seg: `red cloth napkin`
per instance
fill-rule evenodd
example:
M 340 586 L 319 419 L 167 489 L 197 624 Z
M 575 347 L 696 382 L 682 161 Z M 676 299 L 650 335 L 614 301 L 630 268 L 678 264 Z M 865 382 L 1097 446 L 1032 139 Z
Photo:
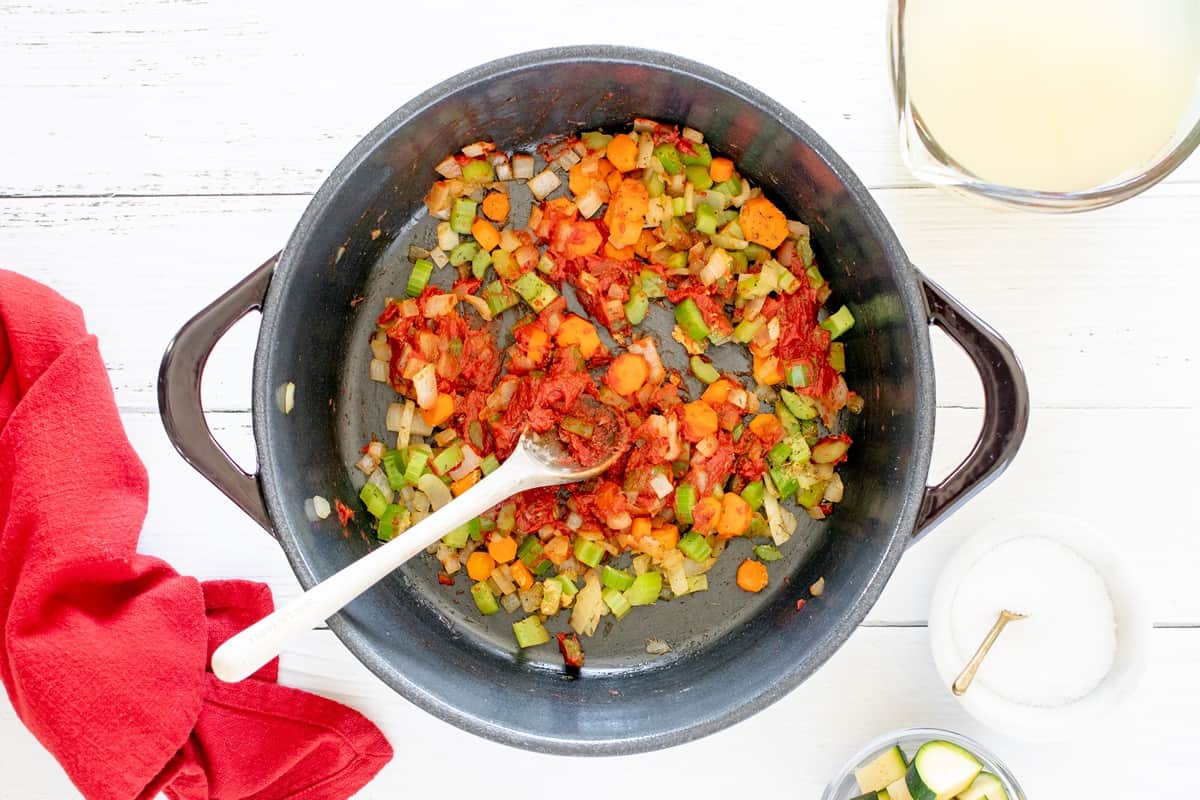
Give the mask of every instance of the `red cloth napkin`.
M 240 685 L 222 684 L 206 670 L 214 647 L 273 608 L 268 588 L 245 581 L 200 582 L 178 574 L 162 560 L 135 553 L 147 502 L 147 474 L 125 437 L 95 338 L 86 333 L 80 309 L 42 285 L 0 269 L 0 678 L 17 713 L 88 799 L 113 800 L 154 797 L 161 790 L 174 800 L 252 800 L 346 798 L 366 784 L 391 757 L 393 751 L 378 730 L 357 712 L 325 699 L 276 684 L 277 660 Z

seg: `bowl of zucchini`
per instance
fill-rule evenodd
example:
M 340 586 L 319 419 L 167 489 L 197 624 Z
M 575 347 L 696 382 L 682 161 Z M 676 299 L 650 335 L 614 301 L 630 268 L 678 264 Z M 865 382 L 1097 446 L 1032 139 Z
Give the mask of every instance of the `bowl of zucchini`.
M 911 728 L 885 734 L 870 742 L 851 759 L 828 786 L 821 800 L 1026 800 L 1026 796 L 1011 773 L 990 751 L 969 738 L 947 730 L 928 728 Z

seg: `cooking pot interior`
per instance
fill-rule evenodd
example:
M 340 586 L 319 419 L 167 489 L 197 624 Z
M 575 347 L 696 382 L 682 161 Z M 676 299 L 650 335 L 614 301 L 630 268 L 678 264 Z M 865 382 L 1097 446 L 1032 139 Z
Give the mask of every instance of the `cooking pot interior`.
M 606 616 L 595 636 L 583 642 L 588 659 L 580 677 L 566 676 L 553 646 L 517 651 L 510 625 L 525 614 L 481 616 L 474 607 L 465 574 L 452 587 L 438 585 L 433 557 L 418 558 L 359 598 L 333 624 L 369 667 L 416 702 L 478 732 L 518 744 L 574 753 L 642 749 L 698 736 L 777 697 L 828 657 L 867 611 L 905 545 L 926 475 L 932 412 L 924 325 L 903 255 L 865 190 L 804 126 L 758 95 L 666 62 L 655 67 L 622 59 L 557 61 L 551 57 L 467 74 L 398 111 L 343 162 L 314 201 L 286 249 L 268 298 L 256 364 L 256 431 L 265 492 L 285 549 L 306 585 L 332 573 L 374 546 L 373 526 L 356 498 L 364 477 L 351 467 L 373 435 L 388 442 L 384 421 L 392 389 L 368 379 L 369 339 L 386 297 L 403 295 L 410 267 L 408 244 L 432 247 L 435 237 L 422 202 L 439 160 L 471 140 L 493 139 L 500 148 L 528 150 L 551 136 L 599 128 L 623 128 L 637 115 L 696 128 L 789 214 L 811 225 L 818 262 L 835 289 L 831 303 L 849 304 L 858 322 L 846 339 L 848 384 L 866 399 L 864 412 L 843 420 L 855 443 L 842 470 L 846 492 L 829 521 L 815 522 L 798 509 L 799 529 L 771 571 L 771 586 L 754 596 L 734 586 L 734 570 L 751 552 L 751 541 L 735 541 L 710 575 L 710 591 L 636 610 L 619 623 Z M 340 497 L 357 512 L 344 535 L 335 518 L 313 524 L 304 516 L 305 497 Z M 682 351 L 670 340 L 671 314 L 657 308 L 646 325 L 665 346 L 667 364 L 687 372 Z M 273 405 L 274 388 L 288 381 L 296 383 L 295 409 L 285 417 Z M 720 367 L 749 374 L 734 344 L 712 351 Z M 811 583 L 824 576 L 826 593 L 797 610 Z M 647 655 L 644 640 L 658 638 L 672 647 L 667 655 Z M 434 280 L 448 287 L 455 270 L 446 266 Z M 551 630 L 566 630 L 565 613 L 550 623 Z M 513 219 L 521 224 L 528 206 L 516 206 Z

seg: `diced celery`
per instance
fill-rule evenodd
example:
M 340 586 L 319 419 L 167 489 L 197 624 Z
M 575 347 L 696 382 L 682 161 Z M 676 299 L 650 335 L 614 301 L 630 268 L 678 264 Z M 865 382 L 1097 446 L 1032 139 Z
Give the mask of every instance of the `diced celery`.
M 473 259 L 479 251 L 479 245 L 473 241 L 468 240 L 461 242 L 449 253 L 449 261 L 452 266 L 459 266 Z
M 371 515 L 377 518 L 381 517 L 388 509 L 389 502 L 382 489 L 372 483 L 366 483 L 360 491 L 360 498 Z
M 675 488 L 675 502 L 674 507 L 676 518 L 679 522 L 685 525 L 693 524 L 692 511 L 697 500 L 697 490 L 692 484 L 684 483 Z
M 781 441 L 773 446 L 768 452 L 768 459 L 777 466 L 787 463 L 792 453 L 792 447 L 785 441 Z
M 797 388 L 807 387 L 810 382 L 808 365 L 804 363 L 796 363 L 787 367 L 785 373 L 787 385 Z
M 409 526 L 409 511 L 405 506 L 398 504 L 390 504 L 384 513 L 379 518 L 376 531 L 379 541 L 389 541 Z
M 696 165 L 685 167 L 685 174 L 688 181 L 692 183 L 696 190 L 704 191 L 712 187 L 713 181 L 709 174 L 707 167 Z
M 408 459 L 404 475 L 405 482 L 415 485 L 423 474 L 425 474 L 429 455 L 421 450 L 410 449 L 408 452 Z
M 568 597 L 576 594 L 579 590 L 574 581 L 566 575 L 557 575 L 556 578 L 562 588 L 563 595 Z
M 631 606 L 641 606 L 653 604 L 658 600 L 662 587 L 662 573 L 657 571 L 647 571 L 636 577 L 632 583 L 624 592 L 624 596 Z
M 752 509 L 756 511 L 762 506 L 765 489 L 763 481 L 759 480 L 747 484 L 740 493 L 742 497 Z
M 720 378 L 720 374 L 714 366 L 700 355 L 691 356 L 690 362 L 691 372 L 701 381 L 706 384 L 710 384 L 716 381 Z
M 657 159 L 665 171 L 670 175 L 675 175 L 680 173 L 683 168 L 679 153 L 676 148 L 672 145 L 664 143 L 653 149 L 653 157 Z
M 581 139 L 588 150 L 595 151 L 605 149 L 613 137 L 611 135 L 605 134 L 599 131 L 589 131 L 582 134 Z
M 742 190 L 741 183 L 736 174 L 727 180 L 715 185 L 713 189 L 731 198 L 738 196 Z
M 486 583 L 478 582 L 473 585 L 471 589 L 472 597 L 480 612 L 484 615 L 490 615 L 495 613 L 499 610 L 499 606 L 496 597 Z
M 634 576 L 627 571 L 613 567 L 609 565 L 604 565 L 602 572 L 602 582 L 605 587 L 616 589 L 618 591 L 624 591 L 634 584 Z
M 711 235 L 716 232 L 717 220 L 716 214 L 712 207 L 705 203 L 701 203 L 696 206 L 696 219 L 695 226 L 698 231 L 707 235 Z
M 799 483 L 795 476 L 783 469 L 778 467 L 772 467 L 769 471 L 772 481 L 775 485 L 780 495 L 781 499 L 786 499 L 796 492 L 799 487 Z
M 666 282 L 662 275 L 650 269 L 642 269 L 639 278 L 642 290 L 645 295 L 650 298 L 660 298 L 666 296 Z M 686 266 L 686 254 L 684 254 L 684 266 Z
M 603 547 L 594 541 L 580 537 L 576 537 L 573 550 L 576 560 L 590 567 L 597 567 L 604 555 L 605 551 Z
M 745 344 L 753 340 L 758 331 L 767 322 L 764 317 L 759 316 L 751 320 L 742 320 L 734 329 L 732 336 L 734 340 L 740 343 Z
M 706 143 L 692 143 L 692 147 L 696 151 L 695 155 L 680 153 L 680 159 L 683 164 L 687 166 L 699 166 L 704 168 L 707 175 L 707 167 L 712 163 L 712 157 L 710 149 Z
M 649 300 L 646 294 L 640 285 L 636 283 L 630 287 L 630 298 L 624 305 L 624 309 L 626 318 L 631 325 L 641 324 L 644 320 L 648 310 L 649 304 Z
M 512 253 L 500 248 L 496 248 L 492 253 L 492 265 L 500 277 L 507 281 L 514 281 L 521 275 L 521 270 Z
M 771 562 L 779 560 L 783 557 L 781 551 L 777 548 L 771 545 L 762 544 L 755 547 L 753 551 L 757 558 L 764 562 Z
M 632 608 L 631 604 L 620 591 L 612 588 L 605 588 L 602 593 L 602 598 L 612 614 L 618 621 L 624 618 Z
M 705 574 L 687 576 L 688 588 L 688 594 L 703 591 L 707 591 L 709 587 L 708 582 L 708 576 Z
M 414 264 L 406 285 L 406 294 L 410 297 L 417 297 L 423 292 L 431 277 L 435 265 L 430 261 L 426 259 L 419 259 Z
M 821 322 L 821 327 L 830 332 L 831 339 L 837 339 L 851 328 L 854 324 L 855 320 L 849 309 L 843 304 L 837 311 Z
M 814 508 L 821 500 L 825 491 L 826 483 L 819 481 L 805 489 L 798 491 L 796 495 L 796 502 L 804 508 Z
M 842 373 L 845 371 L 845 353 L 844 344 L 840 342 L 831 342 L 829 350 L 828 358 L 830 366 L 837 372 Z
M 464 457 L 462 451 L 461 445 L 456 442 L 441 451 L 432 461 L 432 468 L 439 475 L 444 475 L 462 462 Z
M 476 159 L 468 162 L 462 166 L 462 178 L 465 182 L 472 183 L 488 183 L 494 181 L 494 171 L 492 166 L 486 159 Z
M 521 543 L 517 551 L 517 557 L 527 566 L 532 567 L 542 560 L 544 550 L 538 538 L 534 535 L 528 535 Z
M 801 395 L 785 389 L 780 391 L 780 397 L 784 406 L 799 420 L 815 419 L 818 415 L 816 401 L 806 395 Z
M 711 555 L 712 549 L 704 537 L 694 531 L 691 531 L 680 538 L 677 547 L 685 556 L 697 562 L 702 562 L 708 559 Z
M 531 616 L 512 624 L 513 632 L 519 647 L 526 648 L 540 645 L 550 641 L 551 637 L 538 616 Z
M 647 170 L 647 175 L 644 182 L 647 188 L 648 194 L 651 198 L 659 197 L 663 195 L 665 191 L 665 184 L 663 180 L 657 173 Z
M 454 529 L 442 537 L 442 543 L 451 548 L 456 549 L 460 549 L 465 546 L 470 536 L 470 529 L 468 524 L 464 524 Z
M 402 488 L 406 485 L 404 474 L 405 468 L 403 458 L 403 452 L 399 449 L 386 451 L 382 460 L 382 465 L 387 476 L 389 484 L 393 490 L 398 490 Z
M 683 197 L 673 197 L 671 200 L 671 207 L 672 215 L 678 217 L 683 216 L 687 213 L 686 204 L 686 199 Z
M 696 341 L 701 341 L 708 337 L 710 331 L 704 320 L 699 308 L 693 299 L 689 297 L 684 299 L 675 308 L 675 320 L 688 336 Z
M 485 476 L 490 474 L 500 467 L 500 463 L 494 454 L 490 454 L 482 460 L 480 467 L 484 476 Z
M 478 280 L 482 280 L 491 264 L 492 260 L 490 253 L 482 249 L 478 249 L 472 258 L 472 276 Z
M 465 197 L 459 197 L 454 200 L 451 211 L 450 224 L 451 229 L 460 235 L 469 234 L 476 215 L 476 210 L 478 205 L 475 201 Z
M 770 259 L 771 251 L 761 245 L 751 242 L 742 252 L 747 259 L 754 262 L 763 261 Z
M 513 287 L 518 294 L 536 311 L 541 311 L 558 297 L 558 292 L 532 271 L 521 276 L 514 282 Z
M 678 251 L 671 253 L 665 264 L 670 270 L 675 271 L 685 270 L 688 265 L 688 253 L 685 251 Z
M 515 503 L 509 502 L 501 506 L 496 519 L 497 530 L 504 536 L 514 530 L 515 526 L 515 518 L 516 508 Z
M 507 287 L 497 280 L 484 287 L 483 297 L 493 315 L 497 316 L 516 305 L 519 301 L 519 297 Z

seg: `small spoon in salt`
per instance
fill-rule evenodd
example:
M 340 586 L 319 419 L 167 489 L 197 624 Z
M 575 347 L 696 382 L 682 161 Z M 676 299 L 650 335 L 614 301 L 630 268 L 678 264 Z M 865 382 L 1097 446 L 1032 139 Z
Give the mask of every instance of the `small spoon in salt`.
M 952 692 L 957 696 L 961 696 L 967 691 L 984 659 L 1006 625 L 1011 621 L 1023 619 L 1027 615 L 1005 609 L 1001 611 L 996 622 L 986 636 L 975 653 L 952 684 Z

